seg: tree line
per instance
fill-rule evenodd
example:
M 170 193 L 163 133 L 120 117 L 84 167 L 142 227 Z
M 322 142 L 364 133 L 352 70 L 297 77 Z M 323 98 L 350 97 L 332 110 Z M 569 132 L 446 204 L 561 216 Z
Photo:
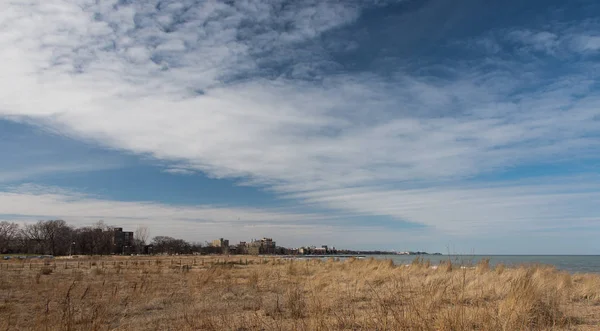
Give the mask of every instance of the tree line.
M 149 233 L 146 227 L 140 226 L 134 232 L 131 246 L 127 246 L 127 251 L 115 248 L 115 228 L 107 225 L 101 221 L 91 226 L 75 227 L 62 220 L 46 220 L 21 226 L 17 223 L 5 221 L 0 221 L 0 254 L 31 254 L 60 256 L 61 255 L 104 255 L 125 253 L 178 254 L 188 254 L 202 251 L 202 245 L 166 236 L 156 236 L 149 242 Z

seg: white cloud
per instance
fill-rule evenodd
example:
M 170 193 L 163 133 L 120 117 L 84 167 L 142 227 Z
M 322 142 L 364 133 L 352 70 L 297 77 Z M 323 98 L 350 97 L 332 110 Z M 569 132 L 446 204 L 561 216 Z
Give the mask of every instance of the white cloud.
M 527 29 L 516 29 L 503 32 L 503 38 L 516 44 L 520 49 L 524 53 L 538 52 L 549 55 L 565 58 L 575 54 L 576 55 L 595 52 L 600 50 L 600 37 L 598 34 L 600 27 L 599 22 L 572 22 L 568 25 L 562 24 L 557 24 L 549 30 L 542 30 L 534 31 Z M 497 45 L 493 38 L 484 38 L 477 41 L 477 44 L 490 52 L 496 53 L 498 50 L 490 47 L 490 45 Z
M 315 81 L 306 80 L 319 65 L 327 66 L 331 60 L 324 56 L 300 52 L 298 45 L 355 21 L 361 8 L 322 0 L 305 6 L 296 1 L 288 8 L 276 2 L 235 1 L 232 6 L 214 0 L 195 5 L 188 1 L 117 5 L 113 2 L 49 0 L 42 3 L 0 3 L 0 21 L 6 22 L 0 32 L 0 76 L 12 78 L 0 81 L 0 116 L 23 118 L 78 139 L 91 140 L 106 146 L 188 165 L 189 169 L 170 169 L 166 171 L 203 171 L 214 177 L 240 178 L 301 200 L 346 211 L 408 219 L 449 231 L 459 225 L 482 229 L 475 220 L 502 229 L 502 217 L 540 228 L 541 203 L 552 203 L 558 216 L 569 217 L 569 206 L 547 196 L 532 205 L 511 209 L 511 213 L 499 214 L 498 191 L 438 189 L 438 184 L 524 164 L 593 159 L 600 150 L 599 98 L 588 92 L 593 84 L 587 71 L 572 69 L 551 78 L 533 64 L 510 60 L 494 64 L 492 72 L 479 70 L 485 63 L 450 65 L 444 68 L 452 78 L 420 77 L 398 70 L 391 80 L 363 73 L 324 76 Z M 562 45 L 562 37 L 554 32 L 515 31 L 510 37 L 535 50 L 551 53 Z M 472 214 L 466 207 L 479 196 L 489 196 Z M 114 212 L 134 215 L 138 207 L 120 205 Z M 161 217 L 179 216 L 180 209 L 161 209 Z M 305 64 L 278 71 L 301 56 Z M 593 206 L 586 205 L 578 219 L 594 212 Z M 396 184 L 396 189 L 380 189 L 382 184 Z M 450 202 L 465 193 L 465 201 Z M 430 189 L 408 190 L 411 185 Z M 537 188 L 530 194 L 543 196 Z M 58 207 L 66 201 L 56 198 Z M 96 208 L 93 202 L 84 208 Z
M 600 50 L 600 36 L 594 35 L 595 36 L 585 35 L 579 35 L 573 39 L 574 48 L 582 52 L 591 51 L 596 51 Z
M 290 197 L 340 210 L 350 210 L 357 214 L 371 215 L 375 214 L 391 216 L 409 221 L 421 222 L 448 235 L 465 236 L 484 234 L 493 237 L 503 234 L 534 233 L 540 231 L 571 227 L 578 228 L 584 227 L 594 231 L 600 230 L 599 220 L 597 216 L 600 211 L 600 182 L 597 176 L 589 174 L 581 177 L 550 178 L 546 177 L 526 182 L 507 181 L 500 184 L 443 185 L 426 188 L 418 188 L 401 190 L 389 187 L 370 188 L 371 187 L 313 191 L 292 194 Z
M 559 46 L 559 37 L 555 34 L 547 31 L 535 32 L 528 30 L 516 30 L 512 31 L 508 34 L 508 38 L 527 46 L 531 47 L 535 51 L 539 51 L 549 53 L 551 54 L 555 52 L 557 47 Z

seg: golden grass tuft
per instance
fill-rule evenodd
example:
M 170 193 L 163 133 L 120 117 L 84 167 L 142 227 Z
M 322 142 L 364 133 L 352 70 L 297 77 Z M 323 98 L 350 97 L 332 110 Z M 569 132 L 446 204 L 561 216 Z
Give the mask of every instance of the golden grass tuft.
M 477 272 L 480 274 L 482 274 L 490 271 L 490 259 L 488 258 L 483 258 L 477 263 L 476 268 Z
M 512 328 L 521 329 L 542 329 L 545 327 L 563 326 L 567 322 L 561 309 L 561 299 L 558 292 L 552 290 L 546 287 L 543 281 L 547 278 L 534 277 L 538 270 L 534 269 L 517 270 L 519 272 L 509 283 L 508 292 L 503 300 L 500 301 L 499 308 L 499 316 L 502 323 Z

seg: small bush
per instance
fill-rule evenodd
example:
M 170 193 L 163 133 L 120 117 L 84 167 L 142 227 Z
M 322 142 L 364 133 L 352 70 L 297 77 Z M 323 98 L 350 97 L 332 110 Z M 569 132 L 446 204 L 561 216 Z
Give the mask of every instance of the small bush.
M 52 268 L 48 267 L 42 267 L 40 271 L 40 274 L 43 275 L 48 275 L 52 274 L 53 270 Z

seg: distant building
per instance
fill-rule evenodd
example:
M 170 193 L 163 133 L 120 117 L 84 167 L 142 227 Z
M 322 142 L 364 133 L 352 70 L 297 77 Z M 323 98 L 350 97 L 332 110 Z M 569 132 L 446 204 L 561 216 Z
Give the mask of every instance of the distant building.
M 211 246 L 219 249 L 219 253 L 224 254 L 229 254 L 229 240 L 221 238 L 215 240 L 213 240 L 211 244 Z
M 272 238 L 263 238 L 260 240 L 261 246 L 260 244 L 261 250 L 261 254 L 275 254 L 276 252 L 276 245 L 275 240 L 274 242 Z
M 154 253 L 154 246 L 151 244 L 144 246 L 142 252 L 143 254 L 150 255 Z
M 214 240 L 213 240 L 211 244 L 211 246 L 216 247 L 228 247 L 229 245 L 229 240 L 221 238 L 218 239 Z
M 244 243 L 248 254 L 252 255 L 267 254 L 276 254 L 277 252 L 276 242 L 271 239 L 273 238 L 263 238 L 259 240 L 253 240 L 250 244 Z
M 249 254 L 248 250 L 248 246 L 246 242 L 242 241 L 237 245 L 236 252 L 238 254 Z
M 260 247 L 260 242 L 258 242 L 254 241 L 248 245 L 247 250 L 248 254 L 253 255 L 257 255 L 261 254 Z
M 134 244 L 133 232 L 123 231 L 123 228 L 114 228 L 113 231 L 112 243 L 113 249 L 113 254 L 130 254 L 133 250 L 133 242 Z

